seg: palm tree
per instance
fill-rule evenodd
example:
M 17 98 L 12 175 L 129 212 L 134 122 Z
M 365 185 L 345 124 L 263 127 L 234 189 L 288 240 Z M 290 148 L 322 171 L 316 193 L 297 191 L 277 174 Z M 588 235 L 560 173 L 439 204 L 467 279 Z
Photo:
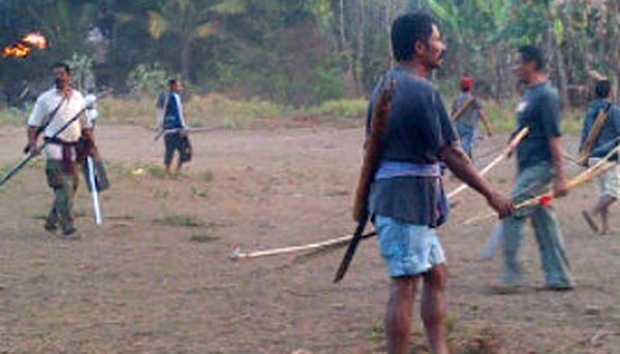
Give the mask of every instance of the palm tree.
M 158 11 L 149 11 L 149 32 L 156 40 L 167 33 L 172 33 L 180 39 L 181 47 L 181 71 L 186 81 L 190 81 L 191 55 L 192 46 L 197 39 L 206 38 L 214 34 L 217 28 L 220 16 L 241 14 L 246 11 L 246 0 L 166 0 L 160 2 Z

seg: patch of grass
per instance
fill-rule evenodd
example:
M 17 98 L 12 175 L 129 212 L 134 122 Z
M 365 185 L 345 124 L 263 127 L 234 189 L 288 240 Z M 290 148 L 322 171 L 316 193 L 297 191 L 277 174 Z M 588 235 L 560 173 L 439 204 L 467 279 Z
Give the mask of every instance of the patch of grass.
M 174 214 L 170 215 L 167 215 L 160 219 L 155 219 L 154 222 L 161 225 L 176 227 L 200 227 L 205 225 L 204 222 L 195 216 L 183 214 Z
M 203 243 L 213 242 L 218 240 L 221 238 L 212 235 L 209 231 L 205 232 L 195 233 L 190 236 L 189 239 L 190 242 Z
M 132 170 L 120 162 L 110 162 L 106 161 L 105 165 L 106 167 L 106 171 L 109 175 L 121 177 L 131 175 Z
M 233 130 L 239 129 L 243 126 L 235 120 L 236 119 L 229 117 L 227 117 L 223 119 L 221 125 L 224 129 Z
M 202 189 L 200 190 L 195 187 L 195 186 L 192 186 L 192 197 L 200 197 L 206 199 L 209 197 L 209 191 L 206 189 Z
M 32 105 L 29 104 L 24 107 L 24 109 L 22 110 L 14 108 L 9 108 L 0 110 L 0 125 L 22 126 L 26 124 L 29 114 L 32 109 Z
M 384 337 L 384 330 L 385 332 L 383 320 L 374 320 L 371 324 L 370 330 L 367 336 L 368 340 L 376 342 L 380 342 Z
M 366 114 L 368 103 L 366 99 L 360 99 L 346 99 L 326 101 L 319 106 L 310 110 L 310 113 L 337 118 L 358 118 L 362 117 Z
M 157 199 L 165 199 L 169 196 L 170 192 L 167 190 L 159 189 L 155 189 L 155 190 L 153 193 L 153 197 Z
M 43 220 L 47 219 L 48 213 L 44 211 L 38 210 L 31 214 L 31 218 L 36 219 Z
M 203 181 L 207 182 L 211 182 L 213 179 L 214 175 L 212 171 L 211 170 L 207 170 L 203 172 L 202 171 L 201 177 Z
M 166 171 L 164 167 L 158 165 L 154 165 L 150 164 L 143 167 L 147 174 L 155 178 L 162 179 L 166 178 Z
M 349 191 L 342 189 L 330 189 L 325 192 L 325 196 L 329 197 L 333 197 L 344 196 L 349 195 Z

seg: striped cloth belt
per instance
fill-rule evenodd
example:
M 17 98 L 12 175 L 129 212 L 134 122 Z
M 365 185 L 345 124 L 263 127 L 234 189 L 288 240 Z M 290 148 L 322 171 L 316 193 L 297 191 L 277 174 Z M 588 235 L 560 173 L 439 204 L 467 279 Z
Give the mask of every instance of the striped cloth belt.
M 441 177 L 441 168 L 438 163 L 430 164 L 420 164 L 414 163 L 385 160 L 381 161 L 380 165 L 375 175 L 375 180 L 408 176 L 421 177 Z

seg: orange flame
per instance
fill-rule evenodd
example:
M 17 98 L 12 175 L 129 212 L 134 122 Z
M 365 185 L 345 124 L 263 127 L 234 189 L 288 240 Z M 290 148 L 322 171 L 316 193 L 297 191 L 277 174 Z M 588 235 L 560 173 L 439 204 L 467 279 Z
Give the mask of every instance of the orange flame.
M 43 49 L 47 47 L 48 46 L 48 42 L 47 40 L 41 33 L 37 32 L 32 32 L 34 33 L 27 34 L 21 41 L 37 49 Z
M 30 53 L 31 49 L 20 43 L 14 44 L 16 45 L 5 47 L 3 50 L 3 58 L 23 58 L 27 57 Z
M 32 48 L 39 49 L 45 49 L 48 45 L 48 41 L 41 33 L 37 32 L 33 32 L 28 34 L 14 44 L 10 46 L 3 48 L 2 53 L 2 58 L 24 58 L 28 56 L 31 52 Z

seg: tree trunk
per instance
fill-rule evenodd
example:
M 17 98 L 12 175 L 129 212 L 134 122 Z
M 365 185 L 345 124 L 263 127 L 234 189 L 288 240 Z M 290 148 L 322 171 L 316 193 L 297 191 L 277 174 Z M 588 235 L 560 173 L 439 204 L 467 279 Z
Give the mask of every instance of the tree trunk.
M 365 52 L 365 26 L 366 12 L 365 0 L 358 0 L 357 5 L 357 16 L 359 27 L 357 31 L 357 54 L 355 57 L 354 67 L 355 87 L 355 93 L 358 98 L 363 89 L 363 85 Z
M 183 76 L 184 82 L 185 80 L 188 84 L 191 80 L 190 75 L 190 60 L 191 50 L 193 38 L 189 38 L 185 37 L 182 42 L 181 57 L 181 71 Z
M 352 52 L 349 41 L 347 41 L 346 32 L 345 9 L 344 0 L 339 0 L 339 38 L 341 58 L 343 65 L 343 79 L 345 86 L 345 93 L 347 98 L 352 98 L 357 96 L 356 90 L 355 79 L 353 71 Z

